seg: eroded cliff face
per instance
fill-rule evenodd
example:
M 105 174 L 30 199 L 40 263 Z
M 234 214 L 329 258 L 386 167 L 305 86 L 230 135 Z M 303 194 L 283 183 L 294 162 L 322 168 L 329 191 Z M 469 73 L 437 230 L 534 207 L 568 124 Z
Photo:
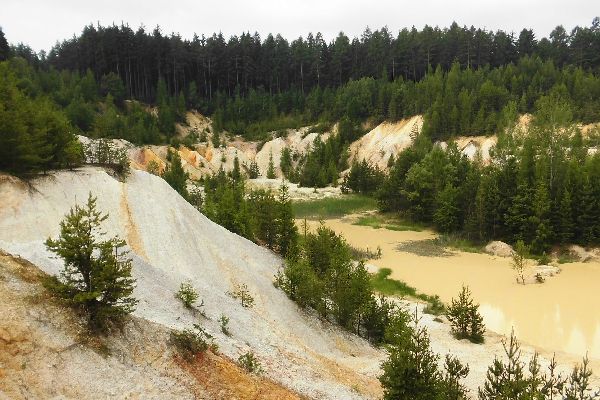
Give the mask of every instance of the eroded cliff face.
M 119 181 L 100 168 L 88 167 L 75 171 L 60 171 L 27 183 L 5 176 L 0 179 L 0 248 L 29 260 L 49 274 L 58 274 L 62 267 L 61 262 L 46 251 L 44 239 L 58 236 L 60 221 L 72 205 L 84 203 L 90 192 L 98 198 L 96 207 L 111 216 L 102 224 L 109 236 L 118 235 L 127 240 L 133 260 L 133 275 L 138 280 L 134 295 L 139 301 L 134 318 L 157 327 L 156 349 L 149 352 L 148 359 L 162 354 L 167 330 L 188 328 L 198 321 L 198 316 L 185 309 L 174 296 L 181 282 L 190 280 L 200 295 L 206 317 L 199 320 L 202 326 L 214 336 L 222 354 L 234 360 L 248 351 L 253 351 L 263 365 L 265 376 L 292 390 L 314 398 L 375 398 L 382 394 L 377 378 L 384 354 L 364 341 L 304 313 L 279 290 L 273 286 L 273 277 L 283 261 L 271 252 L 214 224 L 185 201 L 160 178 L 145 172 L 134 170 L 126 181 Z M 229 294 L 237 284 L 246 284 L 255 301 L 254 308 L 245 308 Z M 222 313 L 230 318 L 231 337 L 222 334 L 218 319 Z M 111 364 L 99 363 L 91 378 L 102 372 L 110 375 Z M 67 337 L 55 348 L 69 347 L 73 341 Z M 124 338 L 123 346 L 137 341 L 135 334 L 131 339 Z M 74 368 L 73 373 L 84 373 L 85 368 Z M 160 355 L 161 364 L 171 363 Z M 126 362 L 121 375 L 127 377 Z M 199 373 L 195 366 L 187 374 Z M 170 380 L 156 385 L 168 387 Z M 79 331 L 72 331 L 75 338 Z
M 50 398 L 75 399 L 129 398 L 152 399 L 218 399 L 227 398 L 250 399 L 300 399 L 297 394 L 265 378 L 248 374 L 227 357 L 207 352 L 190 364 L 179 357 L 167 343 L 170 331 L 165 327 L 136 317 L 128 318 L 123 328 L 108 336 L 92 336 L 87 333 L 82 317 L 50 296 L 40 283 L 45 274 L 34 265 L 25 260 L 0 251 L 0 364 L 0 399 L 46 399 Z

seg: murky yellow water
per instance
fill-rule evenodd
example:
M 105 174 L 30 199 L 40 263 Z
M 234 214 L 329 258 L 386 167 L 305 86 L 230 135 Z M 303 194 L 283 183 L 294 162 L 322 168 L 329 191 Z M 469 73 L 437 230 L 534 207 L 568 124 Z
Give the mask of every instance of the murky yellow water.
M 369 261 L 376 266 L 391 268 L 393 278 L 403 280 L 423 293 L 439 295 L 446 303 L 459 292 L 462 284 L 469 286 L 476 301 L 480 303 L 480 309 L 489 330 L 508 335 L 513 328 L 521 341 L 548 351 L 564 352 L 583 357 L 587 351 L 590 358 L 600 359 L 600 262 L 562 264 L 562 273 L 555 277 L 549 278 L 542 284 L 521 285 L 516 283 L 515 273 L 510 266 L 510 259 L 481 254 L 457 252 L 448 257 L 425 257 L 397 250 L 398 244 L 409 241 L 429 239 L 435 237 L 432 232 L 402 232 L 352 225 L 348 219 L 325 220 L 328 226 L 345 236 L 349 243 L 357 247 L 375 249 L 380 246 L 383 253 L 382 259 Z

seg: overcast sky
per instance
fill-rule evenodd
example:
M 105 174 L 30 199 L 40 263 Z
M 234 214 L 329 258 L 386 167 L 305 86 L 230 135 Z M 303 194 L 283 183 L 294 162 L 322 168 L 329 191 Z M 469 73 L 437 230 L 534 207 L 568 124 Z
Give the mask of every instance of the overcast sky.
M 394 34 L 401 28 L 415 26 L 419 29 L 425 25 L 447 27 L 454 21 L 463 25 L 518 32 L 525 27 L 534 29 L 538 38 L 548 35 L 555 26 L 561 24 L 569 31 L 576 25 L 589 26 L 594 16 L 600 16 L 600 0 L 381 0 L 210 0 L 94 0 L 0 0 L 0 25 L 10 43 L 26 43 L 36 50 L 47 50 L 58 41 L 80 33 L 84 25 L 99 22 L 104 25 L 125 22 L 135 29 L 142 24 L 149 30 L 160 24 L 163 33 L 179 32 L 184 38 L 191 38 L 194 33 L 209 35 L 219 31 L 228 36 L 246 31 L 259 32 L 263 38 L 268 33 L 280 33 L 290 40 L 311 32 L 322 32 L 327 42 L 342 31 L 351 36 L 357 36 L 368 26 L 373 29 L 387 26 Z

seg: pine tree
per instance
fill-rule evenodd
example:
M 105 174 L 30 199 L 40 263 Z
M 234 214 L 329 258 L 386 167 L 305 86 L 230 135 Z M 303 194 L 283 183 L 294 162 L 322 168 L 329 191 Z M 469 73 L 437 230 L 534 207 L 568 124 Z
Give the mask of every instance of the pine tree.
M 169 149 L 168 157 L 169 163 L 166 167 L 162 176 L 164 180 L 184 198 L 187 199 L 188 197 L 187 185 L 188 173 L 183 168 L 182 162 L 180 157 L 178 151 Z
M 82 207 L 78 205 L 72 208 L 60 225 L 60 237 L 55 240 L 48 238 L 45 243 L 48 249 L 64 260 L 64 267 L 59 278 L 52 278 L 47 287 L 76 306 L 82 306 L 89 316 L 90 328 L 104 329 L 109 321 L 117 319 L 133 311 L 137 302 L 132 296 L 135 282 L 131 275 L 132 260 L 126 257 L 126 253 L 122 248 L 127 244 L 118 237 L 103 241 L 99 239 L 106 234 L 100 228 L 101 223 L 108 218 L 108 214 L 103 214 L 96 210 L 96 199 L 90 193 L 86 206 Z
M 287 184 L 282 183 L 279 189 L 277 217 L 276 221 L 278 229 L 277 237 L 278 245 L 278 252 L 285 257 L 291 252 L 296 250 L 296 248 L 298 237 L 298 233 L 294 218 L 291 201 L 289 197 Z
M 552 239 L 552 230 L 550 218 L 550 201 L 546 185 L 541 181 L 537 186 L 534 197 L 533 206 L 534 216 L 533 214 L 532 222 L 536 225 L 535 230 L 535 235 L 532 242 L 532 251 L 537 254 L 541 254 L 548 250 L 549 244 Z
M 463 286 L 461 291 L 457 299 L 452 298 L 451 305 L 448 307 L 446 315 L 451 324 L 452 331 L 456 338 L 461 339 L 466 338 L 475 343 L 482 343 L 484 339 L 483 336 L 485 329 L 482 318 L 478 310 L 479 305 L 475 304 L 471 296 L 471 292 L 467 286 Z
M 429 400 L 438 398 L 440 382 L 442 378 L 437 366 L 438 356 L 431 351 L 429 335 L 424 327 L 418 327 L 416 320 L 408 335 L 401 333 L 398 337 L 401 341 L 390 348 L 389 358 L 382 365 L 383 373 L 379 379 L 384 390 L 384 400 Z
M 269 179 L 275 179 L 276 177 L 275 169 L 273 160 L 273 156 L 272 152 L 270 152 L 269 161 L 266 176 Z
M 521 354 L 520 350 L 520 346 L 513 332 L 508 342 L 504 340 L 503 345 L 508 361 L 505 363 L 500 360 L 495 359 L 493 363 L 488 369 L 484 386 L 478 390 L 480 400 L 515 399 L 524 399 L 529 385 L 529 381 L 525 376 L 525 367 L 520 358 Z
M 574 232 L 574 226 L 573 222 L 572 209 L 571 196 L 568 188 L 564 188 L 562 196 L 560 201 L 559 210 L 559 217 L 558 215 L 559 223 L 558 233 L 559 239 L 561 244 L 567 244 L 571 242 L 573 238 Z
M 236 152 L 234 159 L 232 172 L 231 170 L 231 178 L 235 181 L 239 181 L 241 178 L 241 172 L 240 168 L 239 159 Z
M 258 178 L 259 174 L 260 174 L 259 170 L 258 165 L 255 160 L 252 160 L 249 167 L 248 174 L 250 179 L 254 179 Z
M 3 32 L 0 26 L 0 62 L 8 59 L 8 58 L 10 54 L 10 48 Z
M 214 130 L 211 136 L 211 142 L 214 149 L 216 149 L 220 147 L 221 145 L 220 134 L 215 131 Z
M 280 163 L 280 166 L 283 176 L 289 179 L 292 171 L 292 158 L 290 149 L 286 146 L 282 151 Z

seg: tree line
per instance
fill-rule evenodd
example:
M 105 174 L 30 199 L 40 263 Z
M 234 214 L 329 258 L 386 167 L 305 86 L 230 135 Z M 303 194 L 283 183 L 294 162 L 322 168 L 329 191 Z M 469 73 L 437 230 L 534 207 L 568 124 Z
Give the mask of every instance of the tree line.
M 597 69 L 600 64 L 600 19 L 595 17 L 589 27 L 575 27 L 568 33 L 563 26 L 557 26 L 547 38 L 537 38 L 532 30 L 524 29 L 517 34 L 463 26 L 454 23 L 445 28 L 426 26 L 422 30 L 404 28 L 393 34 L 387 27 L 373 31 L 367 27 L 360 37 L 350 38 L 342 32 L 327 44 L 320 33 L 306 35 L 290 41 L 279 35 L 268 34 L 264 39 L 257 33 L 246 32 L 226 38 L 221 33 L 184 39 L 178 33 L 164 34 L 158 26 L 150 32 L 143 27 L 134 30 L 126 24 L 106 26 L 86 25 L 80 35 L 59 43 L 51 49 L 47 57 L 47 62 L 59 69 L 77 70 L 81 73 L 91 69 L 97 79 L 111 72 L 118 74 L 125 84 L 128 96 L 151 102 L 155 100 L 157 83 L 160 78 L 165 80 L 171 95 L 187 91 L 203 99 L 211 100 L 220 92 L 232 97 L 238 89 L 243 95 L 251 89 L 263 88 L 269 94 L 280 93 L 293 89 L 305 94 L 315 87 L 334 87 L 365 77 L 418 81 L 425 76 L 430 67 L 439 65 L 446 71 L 457 61 L 463 69 L 478 69 L 487 65 L 493 68 L 510 64 L 525 56 L 538 56 L 545 60 L 552 60 L 557 66 L 572 65 L 588 69 Z

